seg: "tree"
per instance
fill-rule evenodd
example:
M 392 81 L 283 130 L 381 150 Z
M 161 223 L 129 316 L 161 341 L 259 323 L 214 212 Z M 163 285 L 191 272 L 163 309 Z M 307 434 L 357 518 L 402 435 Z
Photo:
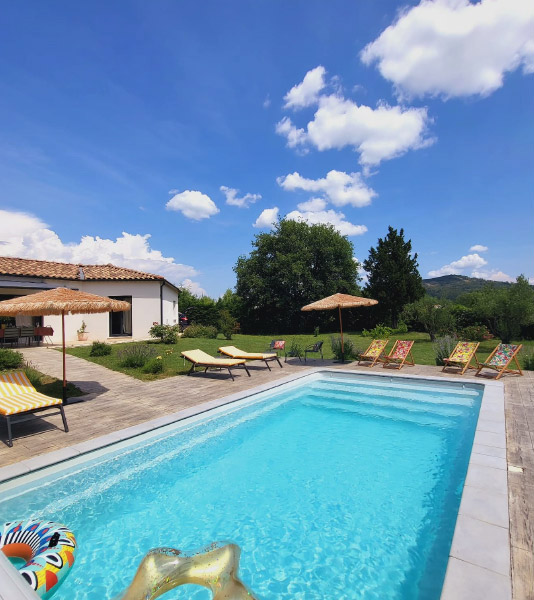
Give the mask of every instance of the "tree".
M 302 306 L 338 292 L 351 294 L 358 293 L 358 265 L 353 259 L 353 245 L 346 237 L 339 234 L 332 225 L 315 225 L 289 220 L 280 220 L 271 233 L 258 233 L 252 244 L 253 248 L 249 256 L 240 256 L 234 268 L 237 276 L 236 292 L 240 299 L 240 314 L 238 318 L 244 333 L 288 333 L 310 329 L 316 325 L 327 327 L 332 321 L 332 315 L 329 311 L 312 313 L 301 313 Z
M 384 239 L 379 238 L 377 247 L 370 249 L 368 259 L 363 262 L 363 267 L 368 273 L 368 282 L 365 289 L 366 295 L 377 300 L 379 304 L 374 309 L 379 319 L 397 328 L 400 313 L 405 305 L 421 298 L 425 295 L 422 279 L 418 271 L 417 254 L 411 255 L 412 245 L 410 240 L 405 241 L 403 228 L 398 232 L 390 226 L 387 235 Z
M 496 287 L 489 283 L 480 291 L 464 295 L 463 300 L 481 319 L 485 321 L 491 333 L 501 339 L 504 344 L 519 339 L 521 327 L 531 325 L 534 321 L 534 291 L 525 277 L 521 275 L 517 278 L 516 283 L 506 288 Z
M 404 321 L 414 328 L 421 328 L 429 334 L 431 341 L 435 341 L 436 335 L 448 334 L 453 332 L 455 328 L 455 319 L 452 310 L 452 303 L 444 299 L 439 300 L 428 295 L 423 297 L 415 302 L 405 305 L 402 313 Z

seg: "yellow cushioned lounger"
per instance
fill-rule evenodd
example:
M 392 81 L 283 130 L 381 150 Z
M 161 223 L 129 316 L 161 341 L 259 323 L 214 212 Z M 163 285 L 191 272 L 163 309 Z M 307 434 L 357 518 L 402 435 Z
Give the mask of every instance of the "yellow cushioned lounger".
M 282 369 L 282 365 L 278 357 L 277 353 L 251 353 L 245 352 L 233 346 L 225 346 L 218 349 L 219 353 L 229 356 L 236 359 L 253 360 L 259 360 L 264 361 L 269 370 L 271 370 L 268 361 L 272 361 L 276 360 Z
M 188 373 L 188 375 L 192 374 L 197 366 L 205 369 L 204 373 L 210 368 L 227 368 L 233 380 L 234 378 L 230 368 L 241 366 L 246 370 L 248 376 L 250 377 L 250 374 L 247 368 L 244 360 L 219 358 L 213 357 L 199 349 L 194 350 L 182 351 L 181 355 L 190 362 L 192 363 L 191 368 Z
M 15 415 L 33 413 L 53 407 L 58 407 L 62 417 L 65 432 L 68 432 L 68 428 L 61 399 L 53 398 L 37 392 L 23 371 L 8 373 L 0 374 L 0 415 L 6 419 L 8 431 L 8 446 L 12 448 L 11 417 Z

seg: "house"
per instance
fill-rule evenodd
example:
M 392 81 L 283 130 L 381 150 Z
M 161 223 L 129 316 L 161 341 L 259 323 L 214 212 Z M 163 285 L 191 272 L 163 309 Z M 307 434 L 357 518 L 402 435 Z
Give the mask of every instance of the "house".
M 174 325 L 178 323 L 178 288 L 161 276 L 109 264 L 105 265 L 88 265 L 64 263 L 9 257 L 0 257 L 0 301 L 57 287 L 65 287 L 126 301 L 131 304 L 131 310 L 126 312 L 65 316 L 65 329 L 66 341 L 77 341 L 77 331 L 85 321 L 88 340 L 104 340 L 118 337 L 136 339 L 146 339 L 151 326 L 155 323 Z M 54 328 L 53 343 L 61 343 L 61 316 L 28 317 L 19 315 L 16 320 L 16 326 L 44 325 Z

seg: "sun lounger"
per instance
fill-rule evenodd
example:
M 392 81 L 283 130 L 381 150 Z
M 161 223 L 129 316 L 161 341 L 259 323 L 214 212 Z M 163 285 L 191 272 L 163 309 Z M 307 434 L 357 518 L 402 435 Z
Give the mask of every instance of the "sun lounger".
M 397 369 L 401 369 L 404 364 L 414 367 L 415 363 L 411 351 L 414 341 L 406 341 L 396 340 L 394 345 L 389 354 L 385 357 L 379 358 L 379 362 L 384 362 L 383 367 L 389 366 L 391 363 L 395 365 Z M 409 356 L 411 360 L 407 360 Z
M 225 346 L 218 349 L 219 353 L 229 356 L 235 359 L 254 360 L 260 360 L 264 362 L 270 371 L 269 361 L 277 361 L 281 369 L 282 365 L 278 357 L 277 353 L 251 353 L 245 352 L 233 346 Z
M 480 342 L 466 342 L 460 341 L 456 346 L 451 354 L 448 358 L 443 359 L 445 364 L 441 372 L 448 368 L 457 368 L 462 376 L 466 371 L 468 369 L 476 369 L 480 366 L 476 356 L 476 352 L 479 346 Z M 475 359 L 476 367 L 470 364 L 473 358 Z
M 374 366 L 379 359 L 383 356 L 383 352 L 387 345 L 390 340 L 383 340 L 377 339 L 373 340 L 365 352 L 361 354 L 358 363 L 359 366 L 362 362 L 369 363 L 370 367 Z
M 518 361 L 517 356 L 523 345 L 504 344 L 500 343 L 494 350 L 485 362 L 480 364 L 476 375 L 479 375 L 483 367 L 498 371 L 497 380 L 505 373 L 516 374 L 523 375 Z M 517 366 L 517 370 L 512 369 L 508 369 L 508 366 L 513 360 Z
M 18 415 L 25 415 L 42 411 L 50 408 L 57 407 L 62 417 L 65 432 L 68 432 L 68 427 L 64 411 L 63 404 L 61 399 L 53 398 L 37 392 L 28 379 L 25 373 L 21 371 L 0 374 L 0 415 L 6 419 L 8 434 L 8 446 L 13 447 L 11 425 L 13 416 Z
M 213 357 L 198 348 L 197 350 L 182 351 L 181 355 L 190 362 L 192 363 L 191 368 L 187 375 L 191 375 L 196 367 L 200 367 L 205 369 L 204 372 L 207 372 L 209 368 L 224 369 L 228 369 L 233 381 L 234 379 L 231 369 L 235 367 L 242 366 L 250 378 L 250 374 L 247 368 L 244 360 L 240 360 L 220 358 Z

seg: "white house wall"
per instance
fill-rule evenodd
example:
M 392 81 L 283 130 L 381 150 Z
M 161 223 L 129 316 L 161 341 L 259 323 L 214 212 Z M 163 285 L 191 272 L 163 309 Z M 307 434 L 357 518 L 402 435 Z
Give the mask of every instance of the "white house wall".
M 161 281 L 68 281 L 47 279 L 45 284 L 55 287 L 65 287 L 103 296 L 132 296 L 132 339 L 143 339 L 149 337 L 148 332 L 154 322 L 160 323 L 162 312 L 162 304 L 160 298 Z M 67 342 L 77 340 L 77 331 L 81 326 L 83 320 L 86 324 L 86 331 L 89 340 L 106 340 L 109 336 L 109 314 L 105 313 L 95 314 L 65 315 L 65 336 Z M 178 294 L 174 288 L 165 284 L 162 289 L 163 299 L 163 322 L 171 325 L 178 323 Z M 53 327 L 54 333 L 52 339 L 53 343 L 61 343 L 61 316 L 50 315 L 42 317 L 42 325 Z M 28 323 L 28 317 L 17 317 L 17 325 L 23 325 Z M 14 289 L 12 293 L 25 294 L 28 290 Z

